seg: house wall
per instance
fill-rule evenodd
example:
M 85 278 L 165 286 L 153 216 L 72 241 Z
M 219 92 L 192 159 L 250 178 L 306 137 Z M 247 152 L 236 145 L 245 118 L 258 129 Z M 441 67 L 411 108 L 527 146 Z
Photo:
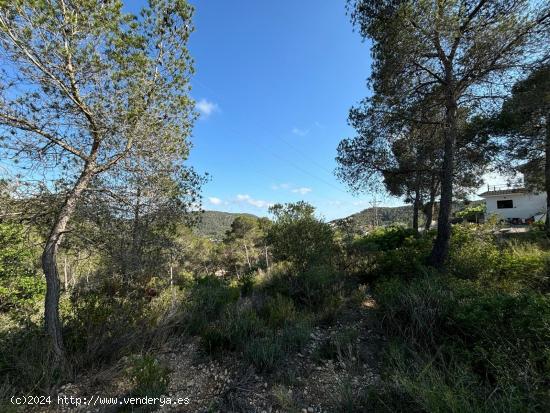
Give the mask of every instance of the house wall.
M 534 194 L 510 194 L 487 197 L 485 200 L 486 204 L 487 216 L 498 214 L 504 219 L 511 218 L 515 218 L 526 219 L 531 217 L 546 210 L 546 193 Z M 512 200 L 514 207 L 505 209 L 497 209 L 497 200 Z

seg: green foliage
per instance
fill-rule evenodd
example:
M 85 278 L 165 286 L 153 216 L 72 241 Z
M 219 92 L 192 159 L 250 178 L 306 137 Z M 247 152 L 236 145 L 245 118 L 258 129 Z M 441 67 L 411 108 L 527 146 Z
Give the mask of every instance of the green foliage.
M 20 225 L 0 223 L 0 279 L 14 278 L 22 276 L 29 276 L 33 275 L 33 268 L 32 264 L 33 250 L 29 248 L 25 242 L 24 235 L 25 228 Z
M 257 314 L 252 308 L 243 308 L 238 305 L 233 305 L 228 307 L 219 320 L 206 327 L 201 334 L 204 346 L 211 352 L 215 352 L 221 350 L 236 350 L 243 347 L 253 337 L 258 336 L 264 333 L 265 328 Z
M 318 350 L 318 357 L 325 359 L 330 359 L 344 361 L 349 360 L 357 356 L 357 341 L 359 334 L 356 328 L 347 328 L 337 332 L 332 335 L 325 341 L 323 343 Z
M 295 320 L 297 316 L 297 312 L 293 301 L 289 298 L 278 293 L 275 296 L 267 298 L 261 312 L 262 316 L 271 327 L 280 327 Z
M 0 334 L 0 372 L 3 385 L 7 390 L 7 394 L 0 394 L 0 396 L 12 396 L 18 394 L 27 394 L 32 391 L 39 392 L 47 392 L 67 378 L 66 372 L 59 369 L 51 358 L 47 346 L 47 341 L 42 326 L 30 323 L 20 327 Z
M 185 313 L 184 318 L 184 329 L 190 333 L 195 334 L 199 332 L 209 323 L 218 319 L 223 310 L 230 304 L 236 302 L 239 297 L 239 291 L 238 287 L 232 286 L 222 279 L 214 276 L 207 276 L 198 279 L 189 292 L 189 298 L 184 309 Z
M 545 383 L 550 366 L 550 354 L 545 343 L 550 342 L 550 302 L 545 293 L 547 286 L 548 251 L 528 242 L 497 240 L 486 227 L 461 225 L 454 228 L 448 274 L 442 275 L 431 272 L 418 272 L 407 278 L 399 277 L 383 278 L 377 281 L 374 291 L 384 329 L 397 344 L 387 355 L 384 383 L 369 398 L 380 411 L 454 411 L 458 412 L 537 411 L 550 402 Z M 392 250 L 383 254 L 391 256 Z
M 36 312 L 36 307 L 43 298 L 45 291 L 45 283 L 43 278 L 35 272 L 34 261 L 37 255 L 37 251 L 29 246 L 29 242 L 25 238 L 25 232 L 30 230 L 21 225 L 0 223 L 0 312 L 9 311 L 12 317 L 19 319 L 31 316 Z
M 301 201 L 284 205 L 278 204 L 271 207 L 270 211 L 274 216 L 274 222 L 268 231 L 268 240 L 272 247 L 274 259 L 291 262 L 298 271 L 304 271 L 312 266 L 331 263 L 335 251 L 334 234 L 332 228 L 327 224 L 317 219 L 314 215 L 314 208 L 305 202 Z
M 410 228 L 400 226 L 392 225 L 393 226 L 376 228 L 365 236 L 357 239 L 353 243 L 353 247 L 362 252 L 387 251 L 396 249 L 402 246 L 408 240 L 417 237 L 417 232 Z
M 247 345 L 244 352 L 245 359 L 251 363 L 261 371 L 270 371 L 274 370 L 284 357 L 285 353 L 279 339 L 275 336 L 265 336 L 256 338 L 250 341 Z
M 292 269 L 282 269 L 280 272 L 273 269 L 270 277 L 263 286 L 266 291 L 274 295 L 280 294 L 291 298 L 297 304 L 303 307 L 313 310 L 319 310 L 336 296 L 338 296 L 342 287 L 342 280 L 331 267 L 316 267 L 297 274 L 293 273 Z
M 486 211 L 486 205 L 484 204 L 480 204 L 467 207 L 455 213 L 456 217 L 463 218 L 469 222 L 478 222 L 483 215 Z
M 231 226 L 235 219 L 240 216 L 245 216 L 253 218 L 257 218 L 253 215 L 247 214 L 239 214 L 217 211 L 204 211 L 199 214 L 199 218 L 197 225 L 192 229 L 196 234 L 203 237 L 214 240 L 222 240 L 227 232 L 231 229 Z
M 148 355 L 137 356 L 130 359 L 130 365 L 127 371 L 127 376 L 133 386 L 132 395 L 136 397 L 159 397 L 167 393 L 169 382 L 169 370 L 158 361 L 154 356 Z

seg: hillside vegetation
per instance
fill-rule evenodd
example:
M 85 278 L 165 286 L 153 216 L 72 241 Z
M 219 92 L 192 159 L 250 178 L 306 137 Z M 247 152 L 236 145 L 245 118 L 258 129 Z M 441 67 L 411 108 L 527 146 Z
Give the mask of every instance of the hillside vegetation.
M 208 173 L 198 174 L 189 163 L 195 120 L 222 110 L 191 90 L 194 62 L 188 46 L 192 34 L 194 7 L 185 0 L 152 0 L 138 4 L 116 0 L 0 0 L 0 359 L 0 412 L 75 412 L 380 413 L 548 413 L 550 409 L 550 2 L 541 0 L 347 0 L 348 17 L 369 48 L 371 65 L 364 98 L 350 109 L 348 122 L 354 135 L 342 139 L 336 149 L 336 177 L 368 201 L 381 191 L 405 202 L 405 207 L 368 209 L 330 224 L 319 218 L 315 207 L 306 201 L 271 204 L 244 194 L 231 199 L 267 216 L 199 211 Z M 273 160 L 266 162 L 254 139 L 278 139 L 286 126 L 324 118 L 293 110 L 300 107 L 338 114 L 337 81 L 352 65 L 337 63 L 335 77 L 311 76 L 304 90 L 321 91 L 319 102 L 293 101 L 298 90 L 286 75 L 274 82 L 262 70 L 246 78 L 261 98 L 241 102 L 230 94 L 219 99 L 260 108 L 245 115 L 270 114 L 262 98 L 282 109 L 277 124 L 244 117 L 243 134 L 230 132 L 224 145 L 203 145 L 204 150 L 227 150 L 219 167 L 243 168 L 243 181 L 231 170 L 218 194 L 240 193 L 250 184 L 259 195 L 270 183 L 246 175 L 256 163 L 290 184 L 273 185 L 271 196 L 288 201 L 299 194 L 335 206 L 334 194 L 305 186 Z M 502 231 L 501 216 L 482 217 L 484 205 L 466 200 L 491 172 L 524 175 L 527 189 L 547 193 L 547 220 L 526 225 L 522 233 Z M 278 49 L 296 53 L 298 66 L 318 53 L 304 53 L 300 39 L 288 47 L 267 48 L 260 33 L 244 33 L 244 29 L 287 32 L 286 23 L 305 30 L 336 25 L 329 19 L 322 25 L 298 24 L 302 15 L 314 22 L 323 6 L 294 11 L 298 1 L 276 6 L 294 17 L 290 23 L 265 12 L 274 27 L 257 23 L 250 7 L 232 2 L 238 12 L 222 17 L 238 32 L 239 50 L 245 52 L 249 38 L 264 54 Z M 292 152 L 296 164 L 324 153 L 322 141 L 336 126 L 327 118 L 298 134 L 310 157 Z M 230 61 L 236 68 L 219 67 L 227 85 L 239 86 L 232 74 L 249 72 L 242 55 Z M 206 53 L 217 53 L 207 24 L 200 29 L 207 34 Z M 279 155 L 269 140 L 266 152 L 285 162 L 289 153 Z M 223 125 L 240 122 L 228 107 Z M 306 35 L 317 42 L 313 50 L 324 50 L 324 37 Z M 336 190 L 336 186 L 298 166 L 299 170 Z M 221 158 L 204 153 L 198 158 L 212 162 Z M 197 2 L 199 7 L 216 7 L 213 2 Z M 221 199 L 208 197 L 212 204 L 226 205 Z M 286 59 L 272 59 L 277 70 Z M 321 64 L 332 57 L 325 52 Z
M 251 214 L 237 213 L 233 213 L 218 211 L 212 211 L 208 210 L 199 214 L 198 220 L 197 224 L 193 227 L 193 231 L 198 235 L 214 240 L 221 240 L 225 237 L 226 232 L 230 230 L 232 224 L 236 217 L 243 216 L 255 217 Z
M 269 226 L 253 217 L 241 217 L 234 221 L 221 246 L 206 257 L 200 255 L 206 241 L 184 231 L 179 241 L 188 246 L 170 268 L 159 272 L 159 263 L 129 278 L 107 273 L 109 261 L 100 255 L 91 276 L 74 270 L 62 297 L 62 315 L 70 369 L 58 368 L 48 354 L 39 319 L 45 284 L 36 269 L 38 251 L 27 245 L 30 227 L 1 223 L 0 242 L 2 320 L 0 363 L 3 379 L 3 411 L 25 411 L 9 403 L 9 396 L 34 391 L 46 395 L 57 394 L 60 385 L 71 381 L 73 392 L 104 392 L 116 396 L 191 396 L 176 386 L 190 377 L 161 354 L 167 351 L 179 360 L 179 347 L 197 358 L 184 361 L 189 369 L 195 369 L 198 382 L 215 379 L 198 366 L 207 363 L 216 374 L 238 382 L 252 369 L 251 381 L 233 387 L 227 382 L 207 395 L 197 396 L 183 411 L 199 411 L 204 408 L 247 410 L 245 404 L 288 411 L 300 410 L 303 406 L 332 411 L 361 412 L 366 410 L 386 412 L 460 412 L 543 411 L 550 401 L 548 391 L 550 322 L 549 289 L 550 244 L 543 231 L 535 230 L 515 237 L 494 236 L 495 224 L 462 224 L 454 227 L 449 267 L 440 273 L 425 265 L 434 235 L 432 231 L 421 236 L 406 227 L 389 226 L 360 237 L 337 230 L 313 217 L 313 208 L 304 203 L 276 206 Z M 225 268 L 223 277 L 212 275 L 215 269 Z M 204 267 L 217 259 L 220 267 Z M 269 245 L 267 261 L 264 246 Z

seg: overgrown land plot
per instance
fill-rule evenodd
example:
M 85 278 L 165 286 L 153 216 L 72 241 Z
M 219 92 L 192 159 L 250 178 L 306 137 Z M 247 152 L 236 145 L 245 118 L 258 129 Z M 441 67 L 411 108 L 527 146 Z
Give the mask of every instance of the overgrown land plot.
M 348 0 L 345 11 L 372 52 L 367 97 L 350 110 L 349 123 L 356 135 L 340 141 L 336 151 L 336 177 L 354 193 L 365 195 L 373 207 L 328 222 L 318 216 L 324 204 L 292 200 L 271 203 L 240 194 L 233 201 L 256 208 L 259 213 L 202 210 L 201 195 L 210 178 L 189 166 L 192 132 L 200 111 L 206 118 L 217 106 L 194 101 L 190 91 L 195 65 L 187 44 L 193 31 L 194 7 L 186 1 L 153 0 L 137 5 L 111 0 L 0 1 L 0 412 L 346 412 L 481 413 L 550 411 L 550 68 L 550 5 L 530 0 L 452 0 L 442 1 Z M 510 179 L 503 189 L 489 188 L 484 194 L 498 197 L 495 212 L 477 196 L 489 172 Z M 280 183 L 272 191 L 307 197 L 312 188 Z M 375 195 L 381 192 L 399 201 L 401 207 L 380 206 Z M 231 202 L 210 196 L 209 203 L 224 208 Z M 304 138 L 310 131 L 296 129 L 294 135 Z M 532 199 L 546 204 L 535 212 Z

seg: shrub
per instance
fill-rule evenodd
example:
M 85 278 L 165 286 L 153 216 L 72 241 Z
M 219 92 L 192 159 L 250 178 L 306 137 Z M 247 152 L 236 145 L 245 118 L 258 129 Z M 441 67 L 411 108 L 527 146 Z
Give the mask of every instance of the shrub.
M 377 228 L 365 236 L 357 239 L 353 243 L 353 248 L 361 252 L 386 251 L 394 250 L 403 246 L 406 240 L 417 237 L 418 235 L 412 228 L 408 228 L 395 225 L 387 227 Z
M 325 359 L 341 360 L 339 361 L 349 360 L 357 356 L 357 339 L 359 335 L 357 330 L 353 328 L 346 328 L 345 330 L 339 331 L 332 335 L 319 347 L 318 356 Z
M 265 319 L 269 326 L 276 328 L 292 322 L 297 318 L 297 312 L 294 303 L 291 299 L 278 293 L 273 297 L 268 297 L 261 311 L 262 317 Z
M 550 252 L 544 250 L 535 244 L 528 242 L 519 242 L 515 241 L 507 244 L 501 253 L 497 268 L 499 274 L 498 281 L 512 284 L 511 291 L 523 288 L 531 289 L 543 292 L 550 292 Z
M 411 343 L 418 346 L 425 345 L 431 346 L 435 344 L 441 334 L 450 306 L 450 293 L 446 286 L 449 280 L 433 275 L 417 279 L 408 283 L 396 278 L 389 279 L 377 283 L 374 291 L 379 307 L 380 317 L 386 330 L 391 334 L 401 337 Z
M 550 367 L 550 353 L 545 343 L 550 342 L 550 301 L 545 295 L 527 291 L 513 294 L 484 285 L 475 280 L 462 280 L 451 277 L 434 275 L 406 282 L 395 278 L 378 282 L 374 290 L 385 329 L 405 350 L 396 355 L 392 353 L 386 365 L 391 396 L 407 407 L 395 411 L 503 411 L 536 411 L 550 401 L 546 389 L 546 373 Z M 490 394 L 491 400 L 485 403 Z
M 486 227 L 470 224 L 463 225 L 454 225 L 452 234 L 450 255 L 448 265 L 451 273 L 457 277 L 472 279 L 482 277 L 492 277 L 498 269 L 499 249 L 492 234 L 488 232 Z
M 272 335 L 267 335 L 269 336 L 255 338 L 248 342 L 244 350 L 245 359 L 252 363 L 259 370 L 268 372 L 273 370 L 280 364 L 284 357 L 285 353 L 280 339 Z
M 304 271 L 312 266 L 327 265 L 331 263 L 336 249 L 332 227 L 328 224 L 321 221 L 314 216 L 314 207 L 302 201 L 283 205 L 279 204 L 270 207 L 270 211 L 274 216 L 274 222 L 268 230 L 268 240 L 272 247 L 273 255 L 276 260 L 291 262 L 297 271 Z
M 425 263 L 430 252 L 432 244 L 432 236 L 429 232 L 428 234 L 420 237 L 408 237 L 404 239 L 400 247 L 386 251 L 377 251 L 368 253 L 371 257 L 370 267 L 367 271 L 365 275 L 368 281 L 374 281 L 380 278 L 393 277 L 397 277 L 403 279 L 412 279 L 419 276 L 424 276 L 430 271 L 426 268 Z
M 189 333 L 194 334 L 198 333 L 204 329 L 207 324 L 218 319 L 222 312 L 228 305 L 237 301 L 240 295 L 238 286 L 229 286 L 225 280 L 212 276 L 207 276 L 197 280 L 190 290 L 189 295 L 189 299 L 185 305 L 184 328 Z
M 132 357 L 127 373 L 129 379 L 133 386 L 132 395 L 136 397 L 159 397 L 166 394 L 169 383 L 169 370 L 164 366 L 154 357 L 150 355 Z
M 67 377 L 67 372 L 58 368 L 51 357 L 47 347 L 47 339 L 41 325 L 33 324 L 28 324 L 3 333 L 0 337 L 0 368 L 2 383 L 7 393 L 11 393 L 10 396 L 31 393 L 47 393 Z
M 219 321 L 211 324 L 204 329 L 201 333 L 201 338 L 206 349 L 210 352 L 215 352 L 221 350 L 236 350 L 241 348 L 253 337 L 262 335 L 266 330 L 262 322 L 254 310 L 249 308 L 242 308 L 237 305 L 233 305 L 228 307 Z
M 289 297 L 298 305 L 313 310 L 321 309 L 325 303 L 332 299 L 331 297 L 338 295 L 342 288 L 341 278 L 334 274 L 334 270 L 329 267 L 316 267 L 294 275 L 292 272 L 273 272 L 269 280 L 264 284 L 264 288 L 268 294 L 274 295 L 279 294 Z
M 309 340 L 312 328 L 309 318 L 303 316 L 293 323 L 286 324 L 280 333 L 280 342 L 285 352 L 292 353 L 301 350 Z

